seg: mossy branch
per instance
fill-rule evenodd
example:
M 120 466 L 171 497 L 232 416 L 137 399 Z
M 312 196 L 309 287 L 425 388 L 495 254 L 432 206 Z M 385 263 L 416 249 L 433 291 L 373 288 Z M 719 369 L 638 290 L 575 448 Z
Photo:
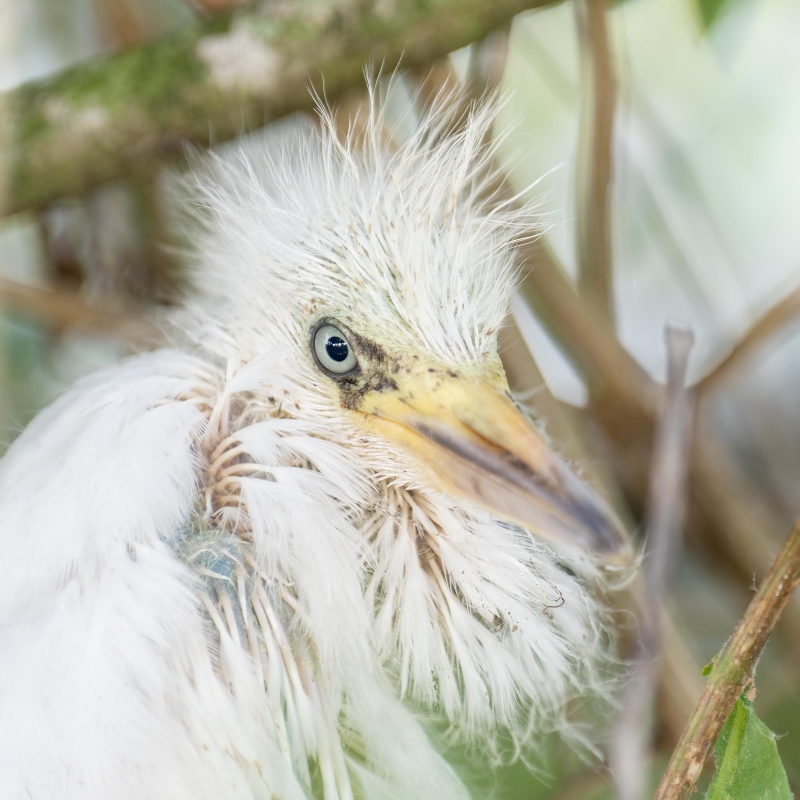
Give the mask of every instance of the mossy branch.
M 653 800 L 684 800 L 691 794 L 726 720 L 751 679 L 758 659 L 770 634 L 800 581 L 800 523 L 798 521 L 733 634 L 716 659 L 710 672 L 705 690 L 674 752 Z
M 151 169 L 155 160 L 181 153 L 186 142 L 203 145 L 224 141 L 276 118 L 312 105 L 309 89 L 311 82 L 331 97 L 363 82 L 364 64 L 375 63 L 389 74 L 401 60 L 404 67 L 425 64 L 483 37 L 521 12 L 554 0 L 340 0 L 323 6 L 311 0 L 271 5 L 269 13 L 249 10 L 217 17 L 147 45 L 73 67 L 49 80 L 32 82 L 0 95 L 0 216 L 41 206 L 139 170 Z

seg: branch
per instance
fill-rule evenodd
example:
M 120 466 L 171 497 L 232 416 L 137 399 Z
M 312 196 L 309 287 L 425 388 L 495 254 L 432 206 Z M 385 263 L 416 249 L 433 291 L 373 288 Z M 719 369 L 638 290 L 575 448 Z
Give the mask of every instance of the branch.
M 331 8 L 308 0 L 299 0 L 271 12 L 241 11 L 213 18 L 142 47 L 73 67 L 49 80 L 32 82 L 0 95 L 0 163 L 0 216 L 37 207 L 153 165 L 154 160 L 182 153 L 186 142 L 204 145 L 232 138 L 281 116 L 313 105 L 308 83 L 312 81 L 331 97 L 363 82 L 364 63 L 378 62 L 388 74 L 401 62 L 408 67 L 426 63 L 481 38 L 521 12 L 553 0 L 392 0 L 340 0 Z
M 746 363 L 768 341 L 780 335 L 792 324 L 797 322 L 800 317 L 800 287 L 797 287 L 782 298 L 756 319 L 741 339 L 734 345 L 730 351 L 697 385 L 697 391 L 704 395 L 712 393 Z
M 715 661 L 704 692 L 674 752 L 653 800 L 685 800 L 691 793 L 725 722 L 738 699 L 751 679 L 758 659 L 771 633 L 794 591 L 800 582 L 800 522 L 798 522 L 733 634 Z
M 622 709 L 613 739 L 611 768 L 620 800 L 638 800 L 643 794 L 651 736 L 651 713 L 656 691 L 658 673 L 656 659 L 662 648 L 662 602 L 669 575 L 680 541 L 686 505 L 688 468 L 693 415 L 693 398 L 686 388 L 686 374 L 694 337 L 691 330 L 667 325 L 665 331 L 667 354 L 667 381 L 662 412 L 657 431 L 650 481 L 648 512 L 647 558 L 644 564 L 644 577 L 636 594 L 641 612 L 640 633 L 635 664 L 623 698 Z
M 582 66 L 583 97 L 579 141 L 579 167 L 577 171 L 577 249 L 580 293 L 605 320 L 613 321 L 613 277 L 610 194 L 611 187 L 615 88 L 606 15 L 608 0 L 577 0 L 575 7 Z
M 99 331 L 113 334 L 138 346 L 151 346 L 159 341 L 160 335 L 157 328 L 143 317 L 114 307 L 108 308 L 98 304 L 88 302 L 77 293 L 40 288 L 0 277 L 0 311 L 10 311 L 30 314 L 57 328 L 70 328 Z
M 668 324 L 665 329 L 665 339 L 667 350 L 667 377 L 663 408 L 657 431 L 649 490 L 648 513 L 648 550 L 650 556 L 644 567 L 649 609 L 644 645 L 652 657 L 658 651 L 655 642 L 647 643 L 647 637 L 658 638 L 658 619 L 661 601 L 684 521 L 689 457 L 694 414 L 694 398 L 685 386 L 690 354 L 694 343 L 694 334 L 690 329 Z
M 632 412 L 635 419 L 629 419 L 630 424 L 647 416 L 649 423 L 654 412 L 652 407 L 653 383 L 641 367 L 619 342 L 605 321 L 577 294 L 572 283 L 543 237 L 524 240 L 519 244 L 518 251 L 525 266 L 525 273 L 520 291 L 540 320 L 553 335 L 562 350 L 591 386 L 599 388 L 613 404 L 619 405 L 621 412 Z

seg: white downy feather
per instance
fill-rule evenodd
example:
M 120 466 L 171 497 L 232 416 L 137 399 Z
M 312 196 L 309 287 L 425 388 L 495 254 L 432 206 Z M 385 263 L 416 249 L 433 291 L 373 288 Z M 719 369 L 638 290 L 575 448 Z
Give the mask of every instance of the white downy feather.
M 467 798 L 467 790 L 426 735 L 425 716 L 448 722 L 454 735 L 499 752 L 499 741 L 510 734 L 515 756 L 529 748 L 534 733 L 555 725 L 568 698 L 595 688 L 597 655 L 605 645 L 602 612 L 579 576 L 593 572 L 588 560 L 566 563 L 527 533 L 427 487 L 410 460 L 387 443 L 357 434 L 340 410 L 335 391 L 317 370 L 308 348 L 309 322 L 325 312 L 388 349 L 420 352 L 452 366 L 496 361 L 496 331 L 505 315 L 514 277 L 511 238 L 533 212 L 492 214 L 481 202 L 487 155 L 481 145 L 495 109 L 478 106 L 463 132 L 441 138 L 442 117 L 428 117 L 411 139 L 391 149 L 382 143 L 380 112 L 374 110 L 364 147 L 338 141 L 330 128 L 294 127 L 279 140 L 261 140 L 217 156 L 198 173 L 194 194 L 200 206 L 191 228 L 196 290 L 175 320 L 185 339 L 177 349 L 141 356 L 85 380 L 43 413 L 16 442 L 0 466 L 0 538 L 5 569 L 0 588 L 0 796 L 35 800 L 295 798 Z

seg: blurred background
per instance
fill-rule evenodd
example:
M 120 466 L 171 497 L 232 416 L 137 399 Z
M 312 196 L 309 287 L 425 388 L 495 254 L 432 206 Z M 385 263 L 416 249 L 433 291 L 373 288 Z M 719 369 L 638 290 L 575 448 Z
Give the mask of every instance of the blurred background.
M 649 653 L 638 644 L 640 612 L 618 614 L 625 659 L 658 665 L 652 699 L 636 724 L 645 742 L 641 781 L 656 781 L 703 686 L 700 670 L 724 644 L 800 510 L 800 226 L 800 5 L 794 0 L 573 0 L 502 4 L 504 9 L 466 26 L 464 20 L 480 4 L 457 2 L 460 30 L 448 55 L 446 17 L 429 22 L 439 33 L 428 36 L 423 3 L 403 33 L 405 2 L 364 4 L 355 12 L 346 0 L 274 0 L 255 5 L 221 0 L 0 0 L 0 307 L 0 454 L 32 417 L 79 376 L 155 342 L 158 321 L 180 297 L 183 279 L 171 232 L 167 172 L 181 169 L 184 139 L 203 146 L 308 106 L 306 84 L 325 85 L 347 121 L 363 95 L 358 68 L 337 79 L 328 63 L 295 76 L 292 96 L 259 93 L 258 80 L 272 65 L 253 56 L 245 36 L 238 47 L 222 49 L 224 31 L 245 31 L 243 20 L 301 19 L 351 40 L 349 59 L 381 63 L 391 73 L 401 52 L 405 53 L 390 93 L 390 107 L 401 122 L 445 87 L 463 84 L 473 95 L 498 86 L 508 93 L 496 134 L 512 188 L 538 203 L 548 228 L 527 254 L 525 272 L 502 345 L 510 382 L 562 451 L 614 502 L 640 543 L 652 517 L 651 486 L 659 487 L 653 444 L 667 367 L 663 325 L 670 319 L 695 332 L 684 402 L 695 429 L 681 456 L 689 487 L 669 497 L 676 529 L 659 577 L 670 585 L 663 596 L 664 622 Z M 163 41 L 212 54 L 219 68 L 250 71 L 252 88 L 221 106 L 198 106 L 199 123 L 185 126 L 155 114 L 160 142 L 140 157 L 130 128 L 110 138 L 103 118 L 84 113 L 81 125 L 105 136 L 96 158 L 113 167 L 97 169 L 68 117 L 71 99 L 109 90 L 89 82 L 132 64 L 117 59 Z M 763 656 L 757 676 L 756 710 L 774 731 L 793 790 L 800 791 L 800 601 L 794 598 Z M 503 769 L 487 785 L 487 797 L 574 799 L 616 797 L 609 771 L 579 759 L 552 741 L 545 768 L 534 777 L 521 765 Z M 395 28 L 372 26 L 364 36 L 341 25 L 340 6 L 345 20 L 356 20 L 365 7 L 397 20 Z M 43 107 L 56 134 L 63 115 L 63 141 L 46 150 L 32 121 Z M 614 598 L 622 609 L 650 602 L 646 580 Z M 152 58 L 153 79 L 169 85 L 183 61 Z M 177 109 L 193 96 L 182 84 L 171 97 Z M 113 116 L 128 103 L 124 94 L 99 112 Z M 216 51 L 195 46 L 203 31 L 213 38 Z M 615 733 L 607 712 L 594 726 Z M 48 169 L 59 182 L 48 189 Z

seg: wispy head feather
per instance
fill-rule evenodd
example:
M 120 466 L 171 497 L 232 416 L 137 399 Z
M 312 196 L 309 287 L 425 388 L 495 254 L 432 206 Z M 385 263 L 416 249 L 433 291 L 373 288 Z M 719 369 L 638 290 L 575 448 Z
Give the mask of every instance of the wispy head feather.
M 267 330 L 272 338 L 277 327 L 295 336 L 299 322 L 323 311 L 344 321 L 368 322 L 370 335 L 399 348 L 422 347 L 447 363 L 478 362 L 495 348 L 496 332 L 505 317 L 515 274 L 512 239 L 536 220 L 530 208 L 501 207 L 493 193 L 497 177 L 488 135 L 498 111 L 497 99 L 469 106 L 461 125 L 453 125 L 452 101 L 422 118 L 414 132 L 401 142 L 387 137 L 384 108 L 371 93 L 366 116 L 341 137 L 330 112 L 321 108 L 320 124 L 294 123 L 290 137 L 283 132 L 223 149 L 194 176 L 192 190 L 195 213 L 191 225 L 195 283 L 200 294 L 192 306 L 205 345 L 211 330 L 217 348 L 254 355 L 263 349 Z

